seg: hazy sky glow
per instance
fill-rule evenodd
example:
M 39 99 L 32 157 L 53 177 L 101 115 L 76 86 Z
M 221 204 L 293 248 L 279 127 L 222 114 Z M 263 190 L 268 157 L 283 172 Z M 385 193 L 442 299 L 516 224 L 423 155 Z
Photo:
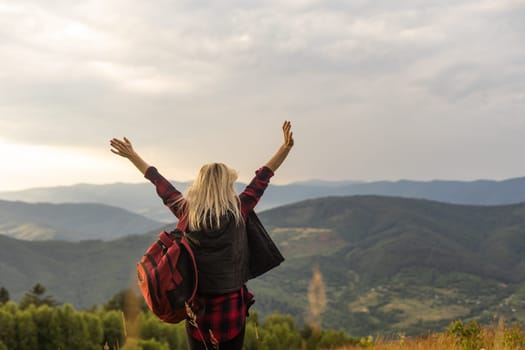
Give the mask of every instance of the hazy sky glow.
M 525 0 L 386 1 L 342 0 L 270 0 L 178 1 L 100 0 L 72 1 L 0 0 L 0 153 L 4 168 L 0 174 L 0 190 L 86 182 L 101 183 L 142 181 L 139 172 L 109 152 L 109 138 L 128 136 L 146 160 L 156 165 L 169 178 L 189 181 L 204 162 L 222 161 L 239 170 L 241 180 L 246 181 L 258 166 L 269 158 L 281 142 L 280 125 L 284 119 L 292 119 L 297 145 L 274 181 L 280 183 L 314 178 L 374 180 L 385 179 L 500 179 L 525 175 L 525 45 Z

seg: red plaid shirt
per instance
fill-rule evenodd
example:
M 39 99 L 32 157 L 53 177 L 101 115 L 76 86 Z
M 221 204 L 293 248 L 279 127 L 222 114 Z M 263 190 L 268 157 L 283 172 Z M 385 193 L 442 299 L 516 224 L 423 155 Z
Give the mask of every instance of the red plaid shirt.
M 249 307 L 254 303 L 253 295 L 245 286 L 238 291 L 218 296 L 198 296 L 198 302 L 203 306 L 205 311 L 203 315 L 198 315 L 197 320 L 198 328 L 192 326 L 187 322 L 186 326 L 190 335 L 199 341 L 203 340 L 210 341 L 210 331 L 218 342 L 228 341 L 238 335 L 244 326 Z M 153 167 L 149 167 L 146 172 L 145 177 L 151 181 L 156 187 L 157 194 L 161 197 L 164 203 L 179 220 L 177 228 L 185 231 L 187 224 L 187 220 L 184 214 L 185 201 L 181 193 Z M 256 171 L 256 175 L 245 189 L 239 196 L 242 216 L 245 221 L 249 211 L 253 210 L 267 187 L 270 179 L 274 174 L 272 170 L 264 166 Z
M 253 294 L 244 286 L 241 290 L 231 293 L 218 296 L 198 296 L 198 303 L 204 307 L 205 312 L 201 316 L 197 310 L 197 322 L 198 328 L 190 324 L 190 322 L 186 322 L 186 326 L 187 330 L 192 337 L 200 341 L 204 340 L 211 343 L 210 334 L 210 330 L 215 339 L 220 343 L 230 340 L 237 336 L 241 331 L 245 324 L 246 316 L 251 305 L 255 302 Z

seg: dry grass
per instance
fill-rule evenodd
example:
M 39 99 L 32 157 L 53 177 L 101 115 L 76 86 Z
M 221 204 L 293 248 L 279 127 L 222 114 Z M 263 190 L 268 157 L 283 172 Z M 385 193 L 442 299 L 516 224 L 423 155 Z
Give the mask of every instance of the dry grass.
M 426 338 L 410 339 L 402 337 L 399 339 L 390 341 L 379 339 L 375 342 L 373 346 L 367 349 L 382 350 L 392 350 L 396 349 L 413 350 L 464 350 L 460 346 L 456 344 L 455 340 L 452 336 L 444 334 L 433 334 Z M 335 350 L 363 350 L 363 348 L 358 346 L 344 346 Z
M 401 335 L 398 339 L 392 340 L 379 339 L 375 341 L 373 345 L 367 348 L 375 350 L 395 350 L 399 349 L 404 350 L 525 350 L 525 333 L 523 329 L 515 326 L 511 328 L 505 328 L 503 320 L 500 320 L 499 324 L 494 327 L 484 328 L 479 335 L 481 345 L 476 346 L 461 344 L 461 339 L 449 333 L 435 333 L 425 337 L 419 338 L 407 338 Z M 343 346 L 333 350 L 363 350 L 363 347 L 357 346 Z

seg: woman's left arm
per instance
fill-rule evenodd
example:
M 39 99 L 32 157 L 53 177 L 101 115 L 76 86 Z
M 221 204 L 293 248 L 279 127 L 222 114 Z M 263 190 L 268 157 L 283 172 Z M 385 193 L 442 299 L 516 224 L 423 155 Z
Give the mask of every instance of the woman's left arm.
M 155 185 L 157 193 L 164 203 L 172 212 L 176 217 L 180 218 L 182 214 L 181 209 L 184 201 L 182 194 L 167 180 L 158 172 L 156 168 L 151 166 L 141 158 L 137 152 L 134 149 L 130 141 L 125 137 L 121 140 L 115 138 L 110 141 L 112 147 L 111 151 L 116 154 L 125 158 L 129 159 L 142 174 Z
M 177 218 L 181 219 L 183 215 L 184 209 L 185 200 L 181 192 L 176 189 L 173 185 L 158 172 L 156 168 L 151 166 L 147 170 L 145 174 L 145 178 L 151 181 L 155 186 L 157 194 L 161 198 L 163 202 Z

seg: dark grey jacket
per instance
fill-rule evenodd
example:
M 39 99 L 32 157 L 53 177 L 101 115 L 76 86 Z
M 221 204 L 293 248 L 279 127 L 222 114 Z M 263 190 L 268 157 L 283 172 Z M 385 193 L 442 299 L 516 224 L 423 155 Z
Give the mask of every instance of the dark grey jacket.
M 233 217 L 225 217 L 221 222 L 221 229 L 210 231 L 188 232 L 189 236 L 195 256 L 198 269 L 198 288 L 197 293 L 201 295 L 213 295 L 229 293 L 240 289 L 249 280 L 249 253 L 246 227 L 244 223 L 236 224 Z

